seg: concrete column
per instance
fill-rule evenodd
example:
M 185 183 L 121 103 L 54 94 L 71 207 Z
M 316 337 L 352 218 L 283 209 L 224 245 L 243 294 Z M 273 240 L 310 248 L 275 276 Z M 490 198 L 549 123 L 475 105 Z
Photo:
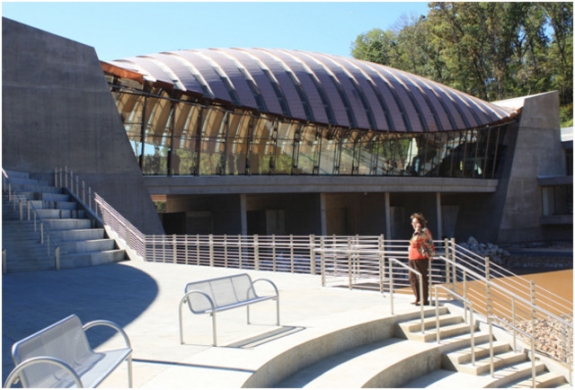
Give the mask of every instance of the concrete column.
M 320 221 L 321 235 L 326 237 L 327 233 L 327 225 L 326 204 L 326 194 L 324 193 L 320 193 L 319 195 L 320 209 Z
M 243 235 L 247 235 L 248 233 L 247 218 L 247 209 L 246 194 L 242 193 L 241 195 L 240 193 L 240 206 L 241 230 L 241 234 Z
M 389 192 L 385 192 L 385 205 L 384 203 L 385 211 L 385 239 L 387 240 L 391 239 L 391 219 L 390 198 L 390 194 Z
M 435 239 L 440 239 L 443 237 L 442 226 L 443 226 L 442 219 L 441 198 L 441 194 L 440 192 L 436 192 L 436 207 L 437 223 L 437 227 Z

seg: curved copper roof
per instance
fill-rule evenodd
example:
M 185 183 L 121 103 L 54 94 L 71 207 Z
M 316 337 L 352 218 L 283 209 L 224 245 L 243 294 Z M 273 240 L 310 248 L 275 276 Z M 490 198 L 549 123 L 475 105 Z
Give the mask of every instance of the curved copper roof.
M 172 84 L 177 89 L 264 112 L 308 121 L 360 129 L 397 132 L 428 132 L 461 130 L 505 122 L 517 116 L 517 111 L 495 105 L 443 85 L 409 73 L 378 64 L 334 55 L 294 50 L 270 49 L 202 49 L 164 52 L 112 61 L 111 65 L 140 73 L 147 80 Z

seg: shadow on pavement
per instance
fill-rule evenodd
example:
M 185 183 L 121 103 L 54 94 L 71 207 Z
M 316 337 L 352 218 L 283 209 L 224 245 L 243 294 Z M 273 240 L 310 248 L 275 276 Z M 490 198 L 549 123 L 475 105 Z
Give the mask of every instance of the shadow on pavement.
M 154 300 L 158 293 L 158 286 L 155 280 L 147 274 L 136 269 L 119 263 L 91 267 L 53 271 L 24 272 L 2 275 L 2 377 L 3 383 L 13 366 L 10 352 L 13 343 L 34 333 L 71 314 L 77 314 L 83 324 L 93 320 L 102 319 L 113 321 L 123 328 L 139 316 Z M 113 331 L 104 330 L 99 332 L 90 330 L 89 339 L 94 349 L 113 335 Z

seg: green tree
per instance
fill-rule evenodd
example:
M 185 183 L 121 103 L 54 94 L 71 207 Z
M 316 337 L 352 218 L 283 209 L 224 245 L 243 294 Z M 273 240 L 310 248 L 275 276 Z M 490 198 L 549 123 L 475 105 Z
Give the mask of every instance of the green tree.
M 544 92 L 557 89 L 560 93 L 562 103 L 573 102 L 573 34 L 572 29 L 573 3 L 558 2 L 542 3 L 510 2 L 430 2 L 427 15 L 402 19 L 395 31 L 375 29 L 359 36 L 352 45 L 352 55 L 356 58 L 387 65 L 431 79 L 486 100 L 498 100 L 511 97 Z

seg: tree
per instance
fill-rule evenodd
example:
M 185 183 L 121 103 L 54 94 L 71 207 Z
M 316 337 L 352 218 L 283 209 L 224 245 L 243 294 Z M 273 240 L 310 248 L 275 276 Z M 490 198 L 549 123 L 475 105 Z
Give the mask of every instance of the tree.
M 420 75 L 489 101 L 558 89 L 562 103 L 573 103 L 573 4 L 562 2 L 536 3 L 514 2 L 433 2 L 428 4 L 429 10 L 426 16 L 408 18 L 403 17 L 396 31 L 374 29 L 358 37 L 352 47 L 352 55 L 356 58 L 379 63 Z

